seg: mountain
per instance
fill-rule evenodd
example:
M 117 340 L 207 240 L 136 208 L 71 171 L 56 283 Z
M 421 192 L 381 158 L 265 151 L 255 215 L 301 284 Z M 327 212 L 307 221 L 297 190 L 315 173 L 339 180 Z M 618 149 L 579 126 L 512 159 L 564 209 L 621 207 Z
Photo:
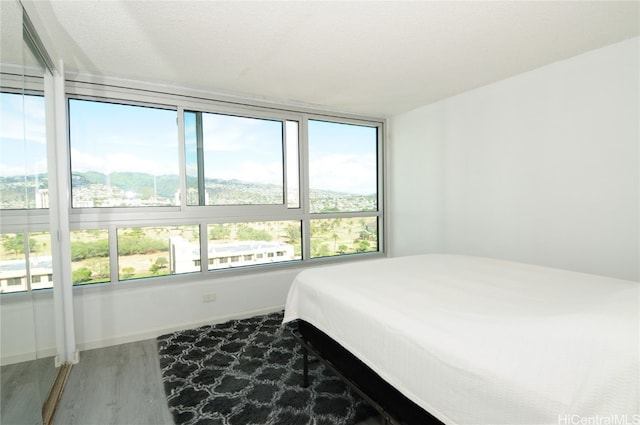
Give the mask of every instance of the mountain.
M 118 199 L 122 199 L 121 206 L 140 206 L 149 200 L 156 205 L 172 205 L 180 187 L 180 178 L 176 175 L 161 175 L 155 176 L 146 173 L 130 172 L 113 172 L 109 176 L 99 171 L 72 173 L 72 183 L 74 202 L 88 202 L 93 206 L 118 206 Z M 218 205 L 265 204 L 277 204 L 283 202 L 282 185 L 258 183 L 235 180 L 205 179 L 205 187 L 209 203 Z M 361 195 L 325 190 L 310 189 L 311 212 L 356 211 L 371 211 L 376 209 L 376 195 Z M 46 188 L 47 178 L 45 174 L 36 176 L 0 177 L 0 203 L 5 208 L 23 208 L 24 199 L 35 200 L 35 184 L 37 180 L 39 188 Z M 187 177 L 187 198 L 189 204 L 197 204 L 197 178 Z

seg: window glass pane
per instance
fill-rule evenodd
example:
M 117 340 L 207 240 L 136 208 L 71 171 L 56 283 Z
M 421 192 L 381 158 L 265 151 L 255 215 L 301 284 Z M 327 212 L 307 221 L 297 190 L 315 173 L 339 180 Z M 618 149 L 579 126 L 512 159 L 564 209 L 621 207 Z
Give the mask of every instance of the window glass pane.
M 72 186 L 72 205 L 76 208 L 109 207 L 170 206 L 179 204 L 179 171 L 176 111 L 136 106 L 71 99 L 69 105 Z
M 199 198 L 199 178 L 198 173 L 199 169 L 198 160 L 199 156 L 198 151 L 197 124 L 196 112 L 184 112 L 185 141 L 186 183 L 187 192 L 186 199 L 186 205 L 205 205 L 205 202 L 200 203 Z
M 44 97 L 38 96 L 7 93 L 0 93 L 0 160 L 0 209 L 21 209 L 48 208 L 48 179 Z
M 166 226 L 121 228 L 117 229 L 119 279 L 124 280 L 200 271 L 199 259 L 200 255 L 199 232 L 199 225 L 185 225 L 183 226 Z M 198 259 L 198 263 L 183 264 L 182 260 L 187 250 Z
M 314 219 L 310 221 L 311 233 L 311 257 L 314 258 L 368 252 L 374 252 L 378 250 L 378 229 L 376 217 L 359 217 L 352 218 Z
M 286 121 L 286 160 L 287 182 L 287 204 L 288 208 L 300 208 L 299 176 L 299 139 L 298 135 L 299 131 L 299 124 L 295 121 Z
M 53 288 L 53 267 L 51 251 L 51 238 L 49 232 L 32 232 L 28 234 L 29 259 L 31 282 L 31 287 L 33 290 L 49 288 Z
M 377 129 L 373 127 L 309 120 L 309 167 L 310 209 L 312 213 L 337 212 L 377 211 Z
M 1 235 L 0 260 L 0 293 L 12 292 L 25 291 L 28 289 L 26 278 L 27 274 L 26 263 L 24 233 L 7 233 Z
M 28 234 L 27 242 L 24 233 L 7 233 L 0 235 L 0 293 L 26 291 L 30 285 L 32 289 L 52 288 L 53 284 L 52 274 L 53 272 L 49 232 L 33 232 Z M 28 284 L 26 249 L 29 251 L 28 259 L 31 285 Z
M 283 126 L 281 121 L 268 120 L 208 113 L 202 113 L 204 179 L 206 190 L 205 205 L 247 205 L 284 204 L 283 175 L 284 171 L 283 146 Z
M 269 221 L 267 222 L 256 222 L 213 224 L 208 225 L 208 269 L 212 270 L 226 268 L 283 262 L 301 259 L 301 223 L 297 221 Z
M 109 237 L 108 230 L 104 229 L 88 229 L 86 230 L 76 230 L 70 232 L 71 250 L 71 259 L 72 281 L 74 285 L 83 285 L 110 281 L 109 242 Z

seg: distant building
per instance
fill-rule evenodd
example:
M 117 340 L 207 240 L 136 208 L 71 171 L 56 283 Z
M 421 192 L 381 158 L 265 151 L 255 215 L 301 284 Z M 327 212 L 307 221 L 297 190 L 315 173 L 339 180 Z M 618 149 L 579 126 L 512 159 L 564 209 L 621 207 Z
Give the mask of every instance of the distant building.
M 40 189 L 36 191 L 35 203 L 36 208 L 49 208 L 49 193 L 48 189 Z
M 279 242 L 255 241 L 237 241 L 235 242 L 215 244 L 210 243 L 208 249 L 208 260 L 207 269 L 211 270 L 271 263 L 295 260 L 294 247 L 290 244 Z M 200 250 L 198 245 L 190 242 L 181 237 L 170 237 L 169 261 L 171 273 L 186 273 L 200 270 Z
M 29 288 L 28 284 L 26 262 L 23 258 L 22 260 L 14 260 L 0 261 L 0 293 L 25 291 Z M 51 288 L 53 285 L 53 273 L 52 258 L 49 256 L 33 257 L 29 259 L 30 263 L 29 272 L 31 289 L 38 289 Z

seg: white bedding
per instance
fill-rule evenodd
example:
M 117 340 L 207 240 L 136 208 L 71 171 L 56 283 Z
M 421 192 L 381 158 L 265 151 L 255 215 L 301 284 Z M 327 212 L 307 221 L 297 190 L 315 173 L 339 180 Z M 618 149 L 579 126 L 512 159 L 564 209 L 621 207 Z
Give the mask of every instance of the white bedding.
M 586 423 L 640 425 L 640 312 L 640 283 L 486 258 L 432 254 L 374 260 L 304 270 L 293 281 L 287 300 L 284 321 L 303 319 L 332 337 L 409 398 L 446 424 L 540 424 L 569 425 Z

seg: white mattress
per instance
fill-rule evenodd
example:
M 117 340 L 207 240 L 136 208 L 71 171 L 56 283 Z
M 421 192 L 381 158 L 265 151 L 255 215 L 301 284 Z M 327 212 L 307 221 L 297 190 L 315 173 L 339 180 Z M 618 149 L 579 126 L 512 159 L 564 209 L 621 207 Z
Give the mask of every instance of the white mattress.
M 373 260 L 305 270 L 295 278 L 287 299 L 284 322 L 302 318 L 332 337 L 410 399 L 447 424 L 565 424 L 598 423 L 640 424 L 640 312 L 640 283 L 492 259 L 449 255 L 423 255 Z

